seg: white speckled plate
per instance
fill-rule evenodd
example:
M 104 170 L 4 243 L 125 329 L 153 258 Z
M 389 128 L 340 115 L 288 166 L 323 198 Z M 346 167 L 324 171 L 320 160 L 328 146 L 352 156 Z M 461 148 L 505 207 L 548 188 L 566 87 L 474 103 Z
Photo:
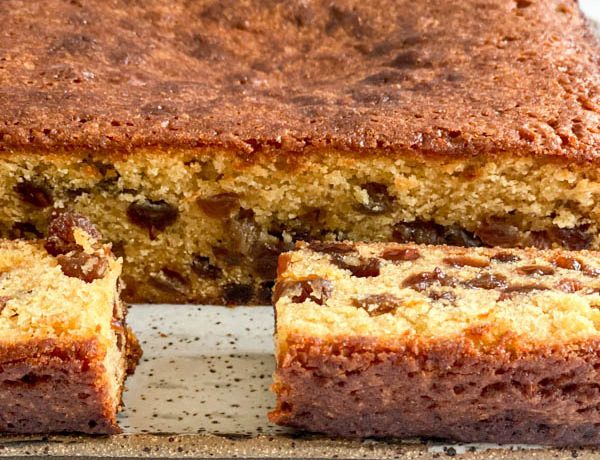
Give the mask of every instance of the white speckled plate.
M 277 434 L 286 431 L 267 422 L 266 413 L 273 406 L 274 398 L 268 389 L 274 368 L 273 349 L 273 316 L 271 307 L 239 308 L 192 306 L 139 305 L 131 308 L 128 321 L 140 339 L 145 354 L 134 376 L 129 378 L 124 399 L 126 407 L 120 418 L 120 423 L 126 433 L 207 433 L 237 435 Z

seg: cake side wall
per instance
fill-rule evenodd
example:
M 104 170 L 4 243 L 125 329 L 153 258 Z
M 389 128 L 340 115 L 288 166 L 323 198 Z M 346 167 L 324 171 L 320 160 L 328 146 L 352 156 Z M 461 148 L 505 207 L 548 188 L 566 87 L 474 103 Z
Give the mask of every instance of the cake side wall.
M 357 437 L 436 437 L 472 442 L 521 443 L 557 445 L 600 444 L 600 417 L 597 408 L 600 403 L 599 371 L 600 365 L 598 341 L 551 348 L 540 347 L 521 352 L 499 348 L 482 353 L 476 351 L 468 342 L 457 340 L 437 344 L 401 345 L 391 348 L 375 341 L 350 338 L 328 341 L 296 337 L 288 341 L 286 354 L 280 357 L 273 388 L 278 397 L 277 408 L 269 415 L 273 422 L 306 430 L 334 435 Z
M 497 243 L 494 235 L 508 231 L 512 238 L 510 245 L 568 245 L 574 248 L 600 248 L 600 237 L 596 236 L 600 214 L 600 177 L 590 165 L 514 156 L 459 158 L 427 155 L 317 150 L 301 155 L 283 151 L 246 153 L 207 150 L 161 151 L 143 150 L 130 155 L 58 154 L 38 155 L 14 152 L 0 154 L 0 185 L 5 192 L 0 198 L 0 234 L 12 238 L 41 236 L 53 208 L 71 207 L 92 219 L 118 255 L 124 255 L 125 300 L 140 302 L 202 302 L 238 304 L 268 303 L 279 252 L 293 247 L 293 241 L 305 239 L 338 239 L 387 241 L 408 238 L 467 245 Z
M 116 422 L 116 405 L 111 394 L 109 382 L 110 377 L 103 364 L 105 353 L 94 339 L 60 343 L 53 340 L 37 341 L 33 340 L 29 343 L 10 346 L 0 346 L 0 432 L 20 434 L 75 432 L 94 434 L 107 434 L 120 432 Z M 123 382 L 116 382 L 121 387 Z

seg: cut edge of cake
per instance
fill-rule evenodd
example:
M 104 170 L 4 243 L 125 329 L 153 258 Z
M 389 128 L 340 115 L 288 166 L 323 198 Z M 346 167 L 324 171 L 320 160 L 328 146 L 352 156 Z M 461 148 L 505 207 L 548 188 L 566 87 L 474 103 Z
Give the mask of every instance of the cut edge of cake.
M 433 437 L 471 442 L 526 443 L 557 445 L 590 445 L 600 443 L 600 417 L 595 416 L 597 381 L 600 370 L 600 302 L 598 276 L 600 253 L 586 251 L 494 249 L 390 244 L 299 243 L 296 251 L 281 256 L 275 294 L 277 366 L 272 387 L 278 399 L 276 408 L 269 414 L 271 422 L 330 435 L 357 437 Z M 522 289 L 527 278 L 532 289 Z
M 0 432 L 19 434 L 74 432 L 93 434 L 108 434 L 121 432 L 116 417 L 121 407 L 126 375 L 132 373 L 141 355 L 139 344 L 126 322 L 126 307 L 120 299 L 121 260 L 113 256 L 109 245 L 100 244 L 100 235 L 90 221 L 73 211 L 53 215 L 46 241 L 2 241 L 0 250 L 3 254 L 3 274 L 1 321 L 3 339 L 0 344 L 0 360 L 2 385 Z

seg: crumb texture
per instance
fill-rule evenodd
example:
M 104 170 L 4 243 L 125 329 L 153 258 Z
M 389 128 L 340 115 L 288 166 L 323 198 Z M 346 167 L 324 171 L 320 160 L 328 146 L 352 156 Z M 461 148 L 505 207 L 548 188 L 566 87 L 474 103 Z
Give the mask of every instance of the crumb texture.
M 299 245 L 300 249 L 282 256 L 281 269 L 274 295 L 278 317 L 278 338 L 284 348 L 287 336 L 299 334 L 320 338 L 367 337 L 385 341 L 455 339 L 465 337 L 483 350 L 497 346 L 508 347 L 514 352 L 534 346 L 572 343 L 597 337 L 600 333 L 600 259 L 597 252 L 550 251 L 387 244 L 311 243 Z
M 228 152 L 177 151 L 167 155 L 148 150 L 127 158 L 115 156 L 109 159 L 93 154 L 81 156 L 15 154 L 0 156 L 0 235 L 6 238 L 42 238 L 52 212 L 70 207 L 92 219 L 115 254 L 124 258 L 125 297 L 127 301 L 168 303 L 269 304 L 279 253 L 292 249 L 297 240 L 395 241 L 464 246 L 491 246 L 584 249 L 600 249 L 600 179 L 595 168 L 515 157 L 458 159 L 409 157 L 401 159 L 378 155 L 364 156 L 329 150 L 301 157 L 291 155 L 283 161 L 262 152 L 250 163 Z M 102 262 L 81 254 L 78 266 L 87 266 L 89 275 L 103 270 Z
M 594 160 L 598 154 L 598 45 L 574 1 L 456 0 L 441 2 L 331 0 L 299 1 L 187 1 L 110 2 L 21 2 L 10 0 L 0 4 L 3 32 L 0 48 L 0 149 L 26 148 L 35 151 L 78 148 L 127 150 L 138 146 L 163 146 L 232 145 L 249 153 L 262 149 L 303 149 L 314 145 L 349 148 L 392 148 L 451 154 L 515 151 Z
M 111 324 L 113 316 L 113 307 L 117 297 L 117 281 L 120 271 L 120 265 L 113 259 L 107 259 L 106 275 L 101 278 L 88 282 L 74 275 L 87 276 L 80 272 L 72 273 L 73 270 L 86 270 L 85 263 L 83 267 L 69 265 L 73 260 L 49 255 L 40 242 L 10 241 L 2 240 L 0 244 L 0 294 L 2 301 L 0 312 L 0 326 L 1 342 L 5 344 L 18 343 L 33 337 L 41 339 L 65 339 L 99 337 L 107 343 L 112 343 L 114 333 Z M 61 261 L 67 268 L 61 266 Z

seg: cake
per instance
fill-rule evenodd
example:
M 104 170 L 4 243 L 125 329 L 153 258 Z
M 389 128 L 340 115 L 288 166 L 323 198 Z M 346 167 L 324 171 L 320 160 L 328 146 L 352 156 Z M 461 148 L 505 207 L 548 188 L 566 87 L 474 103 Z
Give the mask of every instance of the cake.
M 0 240 L 0 432 L 23 434 L 73 432 L 104 434 L 119 432 L 116 415 L 121 405 L 121 397 L 126 374 L 133 371 L 140 354 L 139 345 L 125 323 L 126 310 L 119 298 L 119 276 L 121 272 L 121 260 L 114 257 L 108 246 L 99 243 L 100 234 L 86 219 L 70 210 L 52 218 L 46 241 Z
M 408 0 L 176 1 L 66 1 L 26 2 L 7 0 L 0 3 L 2 38 L 0 48 L 0 234 L 9 238 L 41 238 L 52 211 L 69 207 L 91 218 L 124 262 L 125 299 L 140 302 L 187 302 L 233 304 L 268 303 L 279 253 L 292 248 L 295 240 L 393 241 L 476 246 L 531 246 L 541 248 L 600 249 L 599 106 L 598 44 L 574 0 L 457 0 L 416 2 Z
M 429 437 L 469 442 L 528 443 L 548 445 L 594 445 L 600 443 L 600 253 L 589 251 L 449 247 L 390 243 L 354 244 L 355 243 L 302 244 L 294 251 L 281 256 L 274 298 L 276 313 L 276 353 L 277 367 L 273 389 L 277 396 L 277 405 L 269 417 L 275 423 L 334 436 L 363 437 Z

